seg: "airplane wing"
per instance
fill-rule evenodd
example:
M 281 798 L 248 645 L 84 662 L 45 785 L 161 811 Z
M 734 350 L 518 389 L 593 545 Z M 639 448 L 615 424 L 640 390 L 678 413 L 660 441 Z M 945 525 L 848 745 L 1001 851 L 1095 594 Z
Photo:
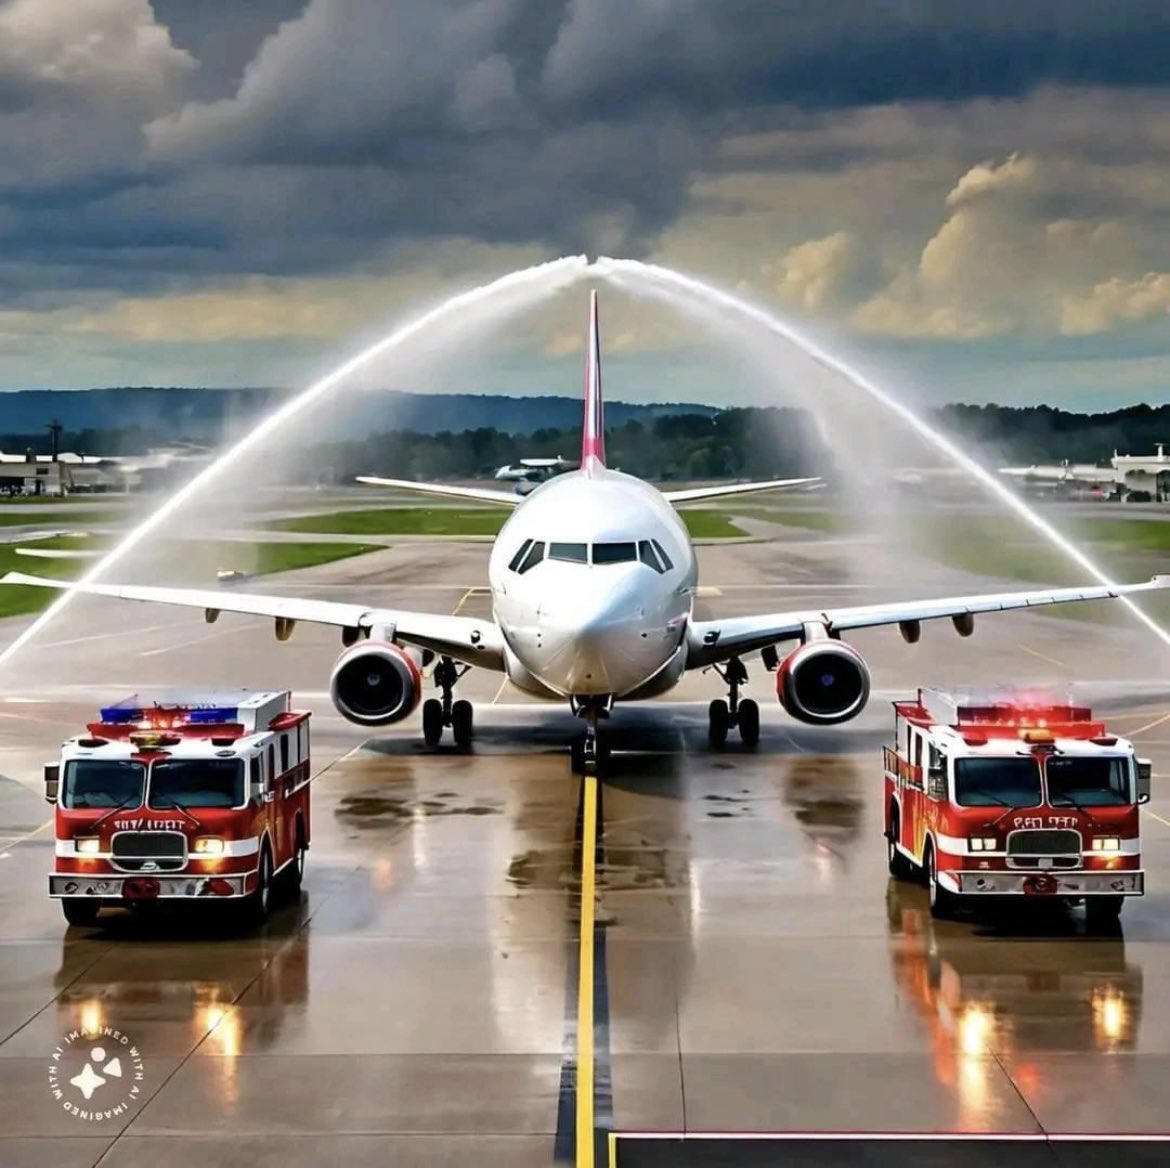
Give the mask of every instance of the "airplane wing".
M 90 559 L 99 558 L 107 553 L 101 550 L 61 549 L 53 549 L 18 546 L 12 549 L 16 555 L 53 559 Z
M 1159 575 L 1144 583 L 1000 593 L 820 610 L 812 610 L 694 622 L 688 627 L 688 668 L 700 668 L 733 656 L 744 655 L 776 643 L 799 637 L 806 624 L 822 625 L 831 633 L 885 625 L 1012 610 L 1079 601 L 1101 600 L 1152 590 L 1170 588 L 1170 575 Z
M 393 479 L 371 476 L 357 476 L 357 481 L 361 483 L 442 496 L 472 500 L 511 507 L 516 507 L 524 498 L 513 493 L 487 488 L 462 487 L 451 485 Z
M 776 490 L 787 490 L 824 484 L 820 477 L 810 477 L 735 484 L 727 484 L 718 486 L 663 492 L 665 499 L 674 504 L 711 498 Z
M 10 572 L 0 578 L 0 584 L 35 586 L 129 600 L 182 606 L 204 610 L 207 621 L 216 620 L 222 611 L 272 618 L 276 623 L 300 622 L 325 624 L 351 630 L 370 630 L 384 626 L 397 640 L 489 670 L 503 671 L 504 641 L 496 623 L 466 617 L 377 608 L 332 601 L 265 595 L 234 591 L 109 584 L 81 584 Z

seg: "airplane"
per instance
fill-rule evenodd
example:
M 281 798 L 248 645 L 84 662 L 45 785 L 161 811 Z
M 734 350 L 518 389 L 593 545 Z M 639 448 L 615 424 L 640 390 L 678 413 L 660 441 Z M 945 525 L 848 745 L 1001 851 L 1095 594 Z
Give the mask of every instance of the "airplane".
M 909 644 L 919 641 L 923 622 L 949 617 L 958 635 L 971 636 L 976 614 L 1109 598 L 1170 586 L 1170 575 L 1135 584 L 1024 591 L 856 606 L 818 608 L 699 620 L 692 609 L 699 590 L 696 554 L 676 506 L 698 500 L 778 490 L 807 489 L 821 480 L 798 478 L 665 491 L 607 466 L 597 292 L 590 295 L 580 469 L 548 479 L 525 497 L 494 489 L 361 476 L 365 484 L 495 504 L 512 510 L 493 545 L 487 570 L 493 617 L 484 619 L 225 589 L 190 589 L 131 584 L 75 583 L 9 572 L 0 582 L 202 609 L 209 623 L 225 612 L 272 617 L 277 641 L 287 641 L 300 621 L 339 627 L 343 647 L 329 677 L 332 702 L 346 719 L 365 728 L 389 725 L 409 717 L 420 704 L 426 667 L 442 697 L 422 702 L 422 734 L 427 746 L 437 746 L 449 726 L 457 748 L 468 748 L 473 738 L 473 706 L 452 694 L 469 667 L 495 671 L 525 693 L 567 704 L 585 725 L 570 745 L 574 772 L 603 774 L 612 756 L 607 734 L 599 732 L 616 705 L 666 695 L 688 671 L 715 669 L 729 695 L 709 702 L 708 725 L 711 747 L 721 748 L 733 727 L 748 747 L 760 739 L 759 706 L 738 694 L 747 676 L 744 659 L 758 654 L 767 670 L 775 672 L 778 701 L 788 715 L 811 725 L 837 725 L 857 717 L 870 699 L 870 671 L 860 653 L 841 636 L 856 629 L 895 625 Z M 794 644 L 781 660 L 776 646 Z
M 558 456 L 554 458 L 523 458 L 516 464 L 505 464 L 495 470 L 494 477 L 498 481 L 531 482 L 542 481 L 556 474 L 575 468 L 574 464 Z

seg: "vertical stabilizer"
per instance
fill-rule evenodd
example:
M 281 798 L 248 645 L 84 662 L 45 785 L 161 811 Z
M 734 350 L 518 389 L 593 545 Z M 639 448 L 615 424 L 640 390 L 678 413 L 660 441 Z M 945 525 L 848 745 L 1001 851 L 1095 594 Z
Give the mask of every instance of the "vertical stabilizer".
M 598 309 L 598 296 L 595 289 L 591 294 L 589 328 L 585 374 L 585 403 L 581 466 L 586 471 L 593 467 L 605 465 L 605 442 L 604 409 L 601 378 Z

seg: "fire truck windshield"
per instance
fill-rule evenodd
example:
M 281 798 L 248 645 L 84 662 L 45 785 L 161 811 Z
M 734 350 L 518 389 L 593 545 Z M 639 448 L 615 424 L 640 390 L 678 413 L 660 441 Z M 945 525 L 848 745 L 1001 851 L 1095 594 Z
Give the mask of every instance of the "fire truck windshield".
M 208 807 L 229 808 L 241 806 L 244 801 L 244 767 L 241 759 L 172 759 L 155 762 L 151 771 L 149 803 L 153 807 L 164 809 L 178 804 L 182 807 Z
M 141 805 L 143 791 L 144 767 L 142 763 L 128 760 L 77 759 L 68 761 L 64 768 L 64 782 L 61 797 L 61 806 L 72 809 L 128 807 Z
M 1133 802 L 1130 790 L 1130 769 L 1126 757 L 1060 755 L 1048 757 L 1046 766 L 1049 800 L 1052 806 L 1092 806 L 1125 805 Z
M 1039 768 L 1033 758 L 1010 757 L 1006 758 L 966 758 L 955 760 L 955 801 L 961 806 L 976 806 L 1035 807 L 1041 803 L 1041 788 Z

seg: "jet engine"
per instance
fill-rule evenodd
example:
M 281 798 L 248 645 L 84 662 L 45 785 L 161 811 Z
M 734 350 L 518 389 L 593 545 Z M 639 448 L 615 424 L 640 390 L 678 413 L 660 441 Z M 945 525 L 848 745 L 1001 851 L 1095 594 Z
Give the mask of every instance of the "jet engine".
M 392 643 L 373 643 L 367 640 L 355 644 L 340 655 L 330 676 L 330 693 L 336 709 L 349 721 L 366 726 L 380 726 L 398 722 L 412 713 L 419 703 L 422 689 L 421 654 Z
M 857 651 L 842 641 L 816 638 L 803 644 L 782 660 L 777 672 L 777 692 L 780 703 L 788 714 L 806 723 L 826 725 L 848 721 L 860 713 L 868 701 L 870 690 L 870 675 L 866 663 Z

